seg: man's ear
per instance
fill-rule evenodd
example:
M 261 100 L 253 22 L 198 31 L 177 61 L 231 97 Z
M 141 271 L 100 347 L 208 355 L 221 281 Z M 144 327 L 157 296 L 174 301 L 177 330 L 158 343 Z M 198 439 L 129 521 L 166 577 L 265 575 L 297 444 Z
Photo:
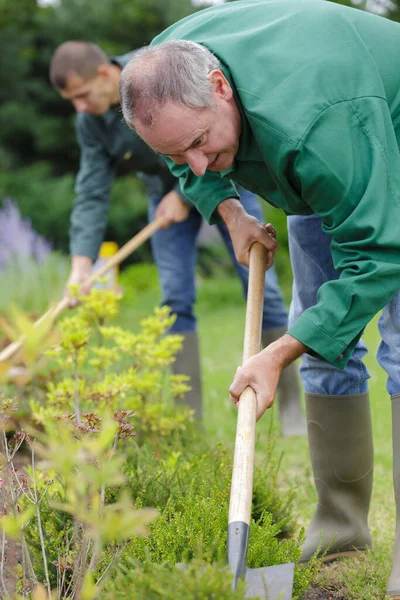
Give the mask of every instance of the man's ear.
M 106 64 L 102 64 L 97 67 L 97 74 L 100 75 L 108 77 L 110 73 L 110 68 L 109 70 L 110 65 Z
M 215 93 L 223 99 L 227 101 L 231 100 L 233 96 L 232 88 L 231 88 L 230 84 L 221 70 L 217 69 L 213 69 L 208 75 L 208 79 L 212 86 Z

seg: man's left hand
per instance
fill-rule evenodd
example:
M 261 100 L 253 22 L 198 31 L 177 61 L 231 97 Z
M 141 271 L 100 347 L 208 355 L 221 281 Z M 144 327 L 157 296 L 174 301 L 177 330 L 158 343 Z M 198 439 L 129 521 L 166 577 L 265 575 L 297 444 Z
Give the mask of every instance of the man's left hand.
M 248 385 L 255 391 L 257 404 L 256 419 L 259 420 L 266 410 L 273 405 L 276 391 L 280 378 L 282 367 L 274 361 L 273 354 L 266 349 L 247 360 L 244 365 L 238 368 L 231 386 L 229 390 L 231 400 L 237 405 L 241 394 Z
M 289 334 L 285 334 L 280 339 L 273 343 L 263 350 L 246 361 L 243 366 L 238 368 L 232 384 L 229 391 L 231 399 L 236 405 L 239 400 L 241 394 L 248 385 L 255 391 L 257 403 L 256 420 L 260 419 L 264 412 L 273 405 L 276 392 L 282 370 L 307 350 L 307 347 Z
M 167 229 L 171 224 L 184 221 L 188 218 L 191 207 L 186 203 L 182 199 L 176 191 L 172 190 L 163 197 L 159 204 L 155 213 L 155 218 L 162 217 L 165 219 L 165 223 L 162 228 Z
M 243 206 L 237 198 L 228 198 L 221 202 L 217 207 L 217 211 L 224 221 L 229 231 L 236 257 L 239 263 L 245 266 L 249 267 L 250 248 L 256 242 L 260 243 L 268 249 L 266 268 L 270 268 L 273 264 L 274 253 L 278 251 L 279 247 L 276 241 L 276 233 L 274 228 L 270 224 L 264 225 L 246 212 Z

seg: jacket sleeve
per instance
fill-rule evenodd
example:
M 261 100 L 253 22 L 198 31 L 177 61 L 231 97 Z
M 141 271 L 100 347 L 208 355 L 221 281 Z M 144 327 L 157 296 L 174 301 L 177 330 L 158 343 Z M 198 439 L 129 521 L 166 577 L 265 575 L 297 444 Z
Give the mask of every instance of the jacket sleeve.
M 77 136 L 81 151 L 79 172 L 77 176 L 75 188 L 76 196 L 71 216 L 70 237 L 70 255 L 82 255 L 90 257 L 93 261 L 97 259 L 98 252 L 104 237 L 108 215 L 110 190 L 115 176 L 115 165 L 95 131 L 90 125 L 85 115 L 78 115 L 77 122 Z
M 323 111 L 311 125 L 296 149 L 294 164 L 295 176 L 302 196 L 316 214 L 322 217 L 324 230 L 332 236 L 331 248 L 334 265 L 341 273 L 339 279 L 325 283 L 319 290 L 317 304 L 305 311 L 288 332 L 310 348 L 313 353 L 339 367 L 344 368 L 365 326 L 379 310 L 383 308 L 400 289 L 400 157 L 398 145 L 389 109 L 385 99 L 377 97 L 364 97 L 338 103 Z
M 210 171 L 206 171 L 205 175 L 201 177 L 195 176 L 187 165 L 178 165 L 168 158 L 164 157 L 172 173 L 179 178 L 179 182 L 182 194 L 194 205 L 210 224 L 216 223 L 222 221 L 216 211 L 218 205 L 224 200 L 230 198 L 234 198 L 241 199 L 234 184 L 228 179 L 223 178 L 219 173 L 215 173 Z

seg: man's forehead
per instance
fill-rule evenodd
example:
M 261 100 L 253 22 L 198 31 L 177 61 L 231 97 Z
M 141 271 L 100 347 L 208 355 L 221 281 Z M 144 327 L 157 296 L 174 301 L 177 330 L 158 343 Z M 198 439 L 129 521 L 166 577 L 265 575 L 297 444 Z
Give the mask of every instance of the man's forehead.
M 60 91 L 61 95 L 66 98 L 72 97 L 76 94 L 80 93 L 83 89 L 87 87 L 90 81 L 89 79 L 85 79 L 76 73 L 70 72 L 67 76 L 66 82 L 67 84 L 65 88 Z

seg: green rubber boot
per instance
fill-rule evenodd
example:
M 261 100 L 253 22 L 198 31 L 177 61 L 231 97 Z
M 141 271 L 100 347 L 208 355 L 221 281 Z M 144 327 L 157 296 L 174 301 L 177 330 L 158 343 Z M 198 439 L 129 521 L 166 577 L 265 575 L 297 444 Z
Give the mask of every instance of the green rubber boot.
M 202 421 L 203 415 L 202 388 L 198 336 L 196 332 L 189 332 L 182 334 L 184 337 L 182 348 L 177 355 L 175 361 L 172 366 L 172 372 L 175 374 L 182 374 L 190 376 L 189 384 L 192 389 L 184 395 L 186 396 L 181 400 L 176 400 L 176 404 L 188 406 L 194 411 L 196 420 Z
M 301 561 L 306 562 L 311 558 L 321 542 L 321 554 L 329 545 L 329 551 L 323 561 L 332 560 L 341 556 L 352 556 L 372 545 L 368 524 L 368 517 L 373 481 L 373 447 L 369 397 L 367 392 L 362 394 L 337 396 L 313 394 L 306 394 L 306 408 L 310 454 L 318 500 L 316 510 L 310 525 L 307 530 Z
M 393 454 L 393 481 L 396 505 L 396 530 L 393 557 L 393 566 L 391 575 L 387 587 L 387 597 L 393 599 L 400 600 L 400 394 L 392 396 L 392 432 Z
M 285 437 L 306 435 L 307 428 L 301 405 L 301 393 L 297 365 L 294 362 L 285 368 L 281 375 L 277 390 L 277 394 L 279 417 L 282 435 Z M 277 340 L 287 332 L 287 327 L 262 331 L 262 342 L 264 348 Z

